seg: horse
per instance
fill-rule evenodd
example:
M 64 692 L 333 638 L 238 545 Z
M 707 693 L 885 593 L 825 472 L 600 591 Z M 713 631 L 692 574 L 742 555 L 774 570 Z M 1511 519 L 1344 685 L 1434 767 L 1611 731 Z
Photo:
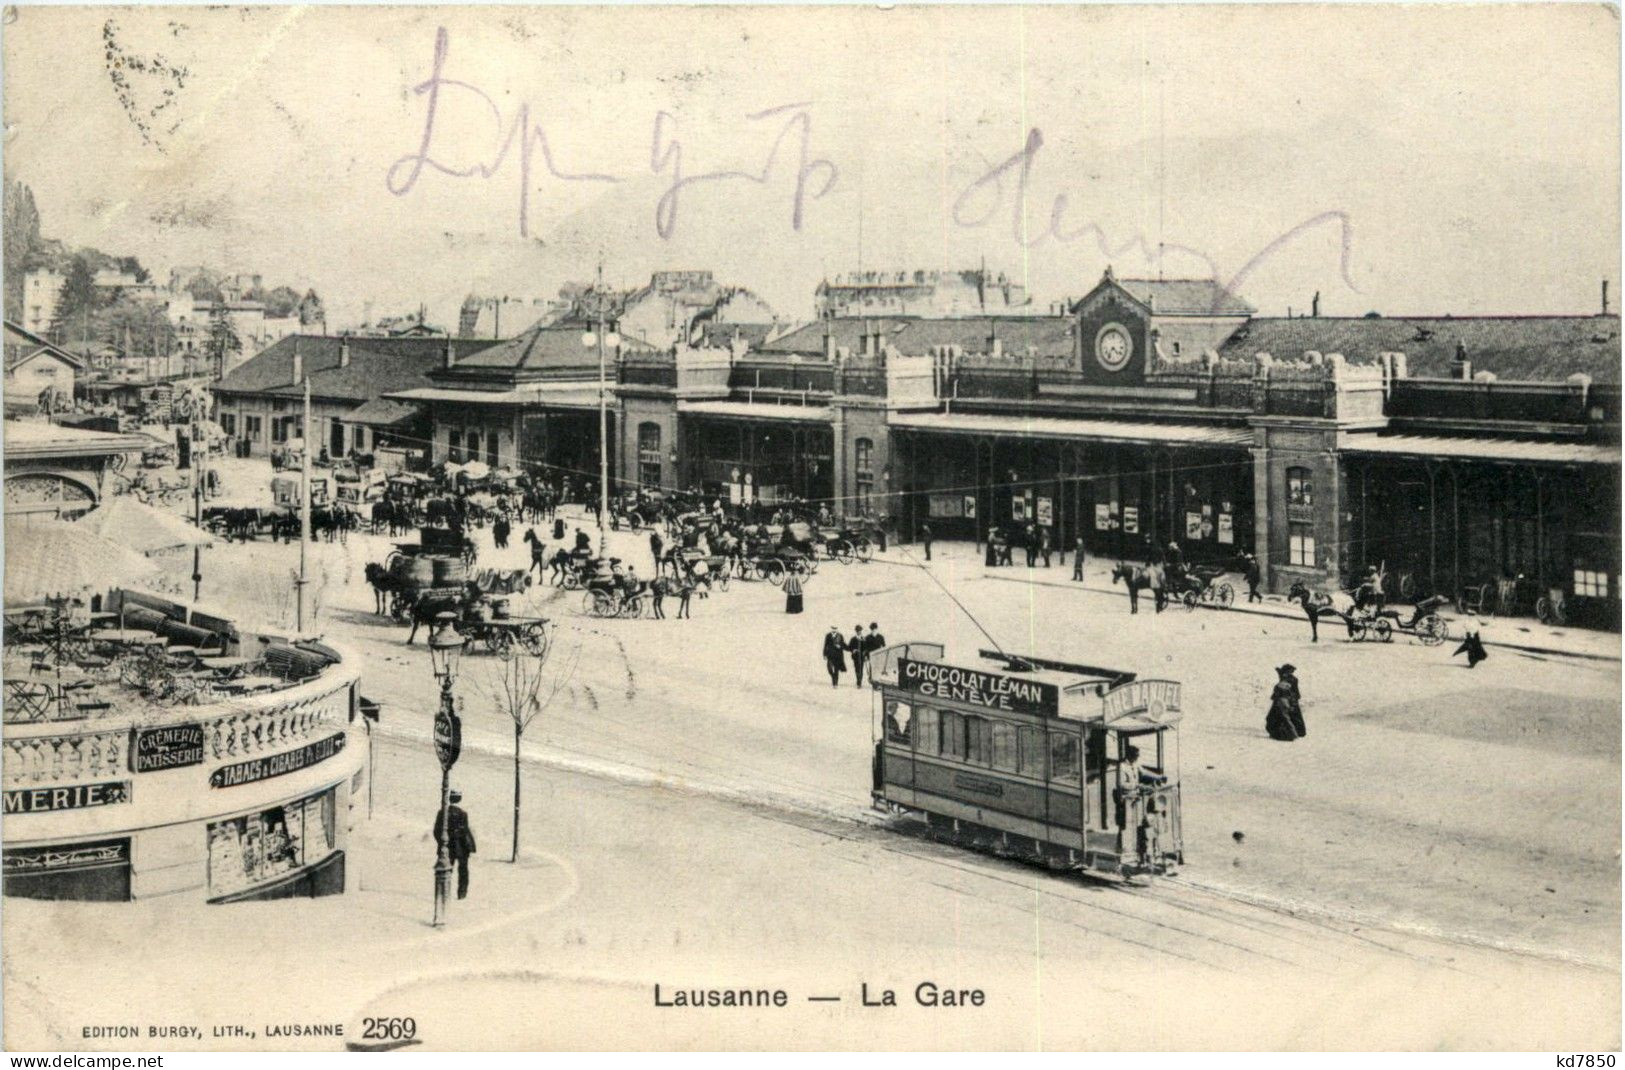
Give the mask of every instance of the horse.
M 476 585 L 470 583 L 460 588 L 446 588 L 424 591 L 410 608 L 411 629 L 407 643 L 413 644 L 419 625 L 433 626 L 441 614 L 451 612 L 461 618 L 466 607 L 480 600 L 481 593 Z
M 389 572 L 384 565 L 377 563 L 367 563 L 364 571 L 366 582 L 372 587 L 375 597 L 375 613 L 384 614 L 387 610 L 388 595 L 393 589 Z
M 1114 567 L 1111 574 L 1112 583 L 1122 581 L 1128 589 L 1131 613 L 1138 613 L 1138 591 L 1148 588 L 1153 593 L 1155 612 L 1162 612 L 1166 604 L 1166 575 L 1163 567 L 1158 565 L 1134 565 L 1119 561 Z
M 1318 619 L 1323 616 L 1334 616 L 1344 621 L 1351 639 L 1355 637 L 1355 600 L 1349 595 L 1341 591 L 1331 594 L 1311 591 L 1303 581 L 1296 581 L 1290 586 L 1287 597 L 1289 601 L 1296 601 L 1301 605 L 1311 625 L 1312 642 L 1318 642 Z

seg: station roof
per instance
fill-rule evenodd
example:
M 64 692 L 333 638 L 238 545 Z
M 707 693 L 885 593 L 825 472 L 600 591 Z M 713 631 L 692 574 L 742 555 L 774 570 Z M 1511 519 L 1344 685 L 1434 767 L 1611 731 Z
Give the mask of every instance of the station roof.
M 385 397 L 393 401 L 457 403 L 507 407 L 597 409 L 599 402 L 598 387 L 578 380 L 564 382 L 556 381 L 529 384 L 503 389 L 461 389 L 446 387 L 422 387 L 388 393 Z
M 1347 435 L 1342 445 L 1347 453 L 1392 455 L 1521 463 L 1621 465 L 1620 446 L 1585 442 L 1513 440 L 1487 437 L 1406 435 L 1389 435 L 1361 432 Z
M 345 414 L 341 419 L 346 423 L 385 427 L 403 422 L 417 416 L 421 411 L 420 406 L 411 403 L 385 398 L 376 398 Z
M 1576 373 L 1589 374 L 1595 383 L 1618 384 L 1621 380 L 1621 323 L 1618 315 L 1579 316 L 1373 317 L 1252 317 L 1221 346 L 1221 357 L 1247 360 L 1264 351 L 1278 360 L 1299 361 L 1306 352 L 1339 353 L 1351 364 L 1374 364 L 1383 352 L 1405 353 L 1409 378 L 1449 378 L 1459 342 L 1476 372 L 1487 371 L 1506 381 L 1561 381 Z
M 8 459 L 51 457 L 99 456 L 135 452 L 152 448 L 153 441 L 145 435 L 108 433 L 63 426 L 42 421 L 6 420 L 3 427 L 4 449 Z
M 959 413 L 912 413 L 894 412 L 889 415 L 889 423 L 893 428 L 940 433 L 986 434 L 1008 436 L 1155 443 L 1199 446 L 1246 447 L 1253 445 L 1253 432 L 1245 427 L 1160 422 Z
M 831 418 L 831 410 L 822 406 L 784 405 L 726 401 L 704 401 L 700 402 L 678 402 L 678 410 L 681 414 L 753 419 L 828 423 Z

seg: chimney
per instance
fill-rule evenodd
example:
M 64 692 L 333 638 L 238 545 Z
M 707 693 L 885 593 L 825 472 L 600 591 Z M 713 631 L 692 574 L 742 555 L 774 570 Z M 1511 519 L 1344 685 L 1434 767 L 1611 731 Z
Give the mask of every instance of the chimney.
M 1316 291 L 1313 296 L 1312 300 L 1311 313 L 1311 318 L 1318 318 L 1320 314 L 1319 310 L 1320 302 L 1320 292 Z
M 455 365 L 455 354 L 453 344 L 449 335 L 446 340 L 443 357 L 443 362 L 442 366 L 443 370 L 450 370 Z
M 1469 358 L 1464 343 L 1458 340 L 1455 355 L 1450 366 L 1452 378 L 1465 381 L 1473 380 L 1473 365 Z
M 1605 316 L 1609 314 L 1609 302 L 1608 293 L 1609 283 L 1607 279 L 1603 279 L 1601 283 L 1601 314 Z
M 824 343 L 825 359 L 833 364 L 835 358 L 835 344 L 832 330 L 829 320 L 826 319 L 824 330 Z
M 341 369 L 350 366 L 350 348 L 348 336 L 344 336 L 341 340 L 338 365 Z
M 302 383 L 304 376 L 303 361 L 299 346 L 299 339 L 295 337 L 291 364 L 292 378 L 292 384 L 296 386 Z

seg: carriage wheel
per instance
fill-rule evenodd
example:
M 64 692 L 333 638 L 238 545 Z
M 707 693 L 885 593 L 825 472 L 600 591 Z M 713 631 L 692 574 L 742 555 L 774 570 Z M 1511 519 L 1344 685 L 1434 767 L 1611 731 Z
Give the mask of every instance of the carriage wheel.
M 548 642 L 546 628 L 541 624 L 533 624 L 524 629 L 518 637 L 520 644 L 527 653 L 535 657 L 542 657 L 547 649 Z
M 730 570 L 725 564 L 722 568 L 715 570 L 711 573 L 714 577 L 717 586 L 720 590 L 727 591 L 730 580 Z
M 873 545 L 866 537 L 859 537 L 855 543 L 855 552 L 858 560 L 862 563 L 867 563 L 872 559 L 874 550 Z
M 390 615 L 398 622 L 404 623 L 409 619 L 412 602 L 403 592 L 394 592 L 391 596 L 391 603 L 389 609 Z
M 493 627 L 487 633 L 485 639 L 487 648 L 504 660 L 510 659 L 514 652 L 514 638 L 511 632 L 505 628 Z
M 1369 636 L 1369 622 L 1363 619 L 1357 619 L 1352 622 L 1352 637 L 1354 641 L 1365 641 Z
M 1218 587 L 1216 596 L 1218 604 L 1222 607 L 1228 608 L 1233 605 L 1235 598 L 1235 591 L 1233 586 L 1228 583 L 1221 583 Z
M 828 550 L 831 558 L 844 565 L 851 563 L 854 555 L 852 546 L 844 541 L 837 541 L 829 545 Z
M 1560 625 L 1566 623 L 1565 605 L 1562 599 L 1555 600 L 1548 596 L 1543 596 L 1536 600 L 1535 609 L 1536 618 L 1542 623 L 1549 625 Z
M 1186 590 L 1180 598 L 1181 603 L 1187 611 L 1194 611 L 1201 598 L 1195 590 Z
M 1377 618 L 1371 625 L 1374 640 L 1381 642 L 1392 642 L 1392 624 L 1387 618 Z
M 1403 572 L 1400 576 L 1398 585 L 1400 600 L 1407 602 L 1415 602 L 1416 587 L 1414 575 L 1409 572 Z
M 581 588 L 581 581 L 579 575 L 572 570 L 567 570 L 562 574 L 561 585 L 564 590 L 573 591 Z
M 1416 634 L 1419 640 L 1426 646 L 1434 646 L 1443 642 L 1448 636 L 1448 624 L 1444 619 L 1436 614 L 1429 614 L 1420 621 L 1416 628 Z
M 782 562 L 775 560 L 769 560 L 761 563 L 760 568 L 765 578 L 776 587 L 782 584 L 785 574 L 785 567 Z

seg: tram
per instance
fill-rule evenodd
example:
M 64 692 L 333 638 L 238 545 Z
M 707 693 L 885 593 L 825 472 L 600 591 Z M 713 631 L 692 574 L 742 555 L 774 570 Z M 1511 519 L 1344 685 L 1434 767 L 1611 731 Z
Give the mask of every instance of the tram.
M 923 815 L 939 838 L 1067 869 L 1124 877 L 1169 874 L 1183 859 L 1176 731 L 1181 715 L 1181 684 L 1171 680 L 1142 680 L 1125 671 L 981 651 L 974 667 L 949 664 L 939 643 L 909 642 L 886 647 L 871 656 L 874 710 L 873 797 L 875 808 L 891 813 Z

